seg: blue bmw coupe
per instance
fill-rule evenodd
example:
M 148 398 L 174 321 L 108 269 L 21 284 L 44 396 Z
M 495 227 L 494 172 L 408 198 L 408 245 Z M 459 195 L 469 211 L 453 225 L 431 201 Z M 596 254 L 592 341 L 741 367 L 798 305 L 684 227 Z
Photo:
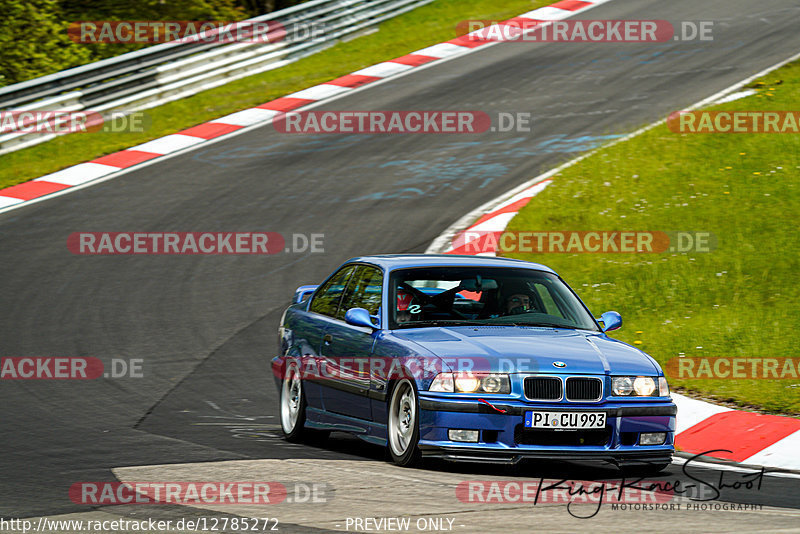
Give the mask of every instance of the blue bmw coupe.
M 294 441 L 334 431 L 347 431 L 369 442 L 386 446 L 394 462 L 406 467 L 426 456 L 456 461 L 514 463 L 527 458 L 604 461 L 619 467 L 650 473 L 661 471 L 672 461 L 676 411 L 663 371 L 655 360 L 638 349 L 609 337 L 607 332 L 621 327 L 621 316 L 607 311 L 597 320 L 562 278 L 546 266 L 512 259 L 442 255 L 380 255 L 350 259 L 319 286 L 300 286 L 279 327 L 280 354 L 271 361 L 280 397 L 281 426 L 286 439 Z

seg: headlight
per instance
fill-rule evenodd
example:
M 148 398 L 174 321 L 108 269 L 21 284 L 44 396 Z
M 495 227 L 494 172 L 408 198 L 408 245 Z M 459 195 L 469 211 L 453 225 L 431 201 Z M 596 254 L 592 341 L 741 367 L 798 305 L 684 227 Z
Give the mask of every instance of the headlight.
M 505 374 L 487 373 L 440 373 L 434 379 L 428 391 L 437 392 L 450 392 L 471 393 L 494 394 L 509 394 L 511 390 L 509 375 Z
M 458 375 L 455 379 L 455 386 L 456 390 L 467 393 L 471 393 L 476 391 L 480 386 L 480 381 L 477 377 L 466 375 Z
M 485 392 L 490 393 L 501 393 L 508 381 L 508 377 L 503 375 L 489 375 L 482 380 L 482 388 Z M 505 385 L 504 383 L 504 377 L 505 379 Z
M 668 395 L 668 387 L 666 381 L 663 377 L 658 378 L 642 376 L 636 377 L 612 377 L 612 394 L 615 396 L 642 396 L 646 397 L 653 396 L 664 396 Z M 667 394 L 661 392 L 662 390 L 667 391 Z M 656 381 L 658 379 L 658 388 Z
M 634 390 L 638 396 L 651 396 L 656 389 L 656 385 L 654 380 L 650 377 L 637 377 L 634 381 Z
M 439 373 L 434 379 L 429 388 L 429 391 L 436 392 L 454 392 L 454 384 L 453 377 L 452 373 Z
M 670 391 L 668 383 L 666 377 L 661 376 L 658 380 L 659 388 L 659 396 L 666 397 L 670 396 Z
M 612 380 L 612 391 L 613 395 L 618 396 L 625 396 L 630 395 L 633 391 L 633 381 L 628 377 L 614 377 Z

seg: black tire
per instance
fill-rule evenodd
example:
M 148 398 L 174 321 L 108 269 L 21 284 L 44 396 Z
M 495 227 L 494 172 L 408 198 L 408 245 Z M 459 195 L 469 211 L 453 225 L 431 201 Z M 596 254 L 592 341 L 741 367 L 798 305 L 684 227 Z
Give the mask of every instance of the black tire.
M 417 392 L 413 382 L 408 379 L 403 379 L 394 384 L 387 405 L 387 448 L 392 461 L 397 465 L 403 467 L 413 467 L 421 462 L 421 453 L 418 446 L 419 438 L 419 404 Z
M 306 401 L 302 381 L 296 369 L 292 367 L 288 367 L 281 385 L 279 403 L 281 426 L 282 431 L 285 439 L 290 442 L 299 442 L 304 439 L 306 432 L 305 426 L 306 414 Z
M 303 383 L 295 369 L 290 368 L 287 372 L 281 385 L 280 402 L 280 411 L 281 427 L 284 437 L 287 441 L 295 443 L 304 442 L 311 444 L 319 444 L 324 442 L 330 434 L 330 431 L 309 429 L 305 427 L 307 402 L 306 402 Z M 297 412 L 293 427 L 291 423 L 292 418 L 287 419 L 287 413 L 284 411 L 288 408 L 286 395 L 290 394 L 293 388 L 292 380 L 297 379 L 295 384 L 297 388 Z

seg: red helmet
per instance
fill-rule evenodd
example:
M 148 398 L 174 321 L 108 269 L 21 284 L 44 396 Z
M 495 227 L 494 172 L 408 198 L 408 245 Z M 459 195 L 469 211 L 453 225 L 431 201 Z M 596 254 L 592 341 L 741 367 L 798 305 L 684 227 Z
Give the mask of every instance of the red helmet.
M 407 311 L 414 297 L 408 292 L 400 288 L 397 293 L 397 311 Z

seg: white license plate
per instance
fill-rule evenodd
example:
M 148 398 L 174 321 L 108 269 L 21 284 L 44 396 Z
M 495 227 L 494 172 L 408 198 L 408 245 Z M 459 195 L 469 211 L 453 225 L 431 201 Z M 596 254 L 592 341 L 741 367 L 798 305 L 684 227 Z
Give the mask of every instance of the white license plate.
M 556 412 L 530 411 L 525 413 L 525 419 L 524 426 L 529 428 L 548 429 L 552 430 L 556 429 L 569 430 L 592 429 L 603 429 L 606 425 L 606 412 Z

